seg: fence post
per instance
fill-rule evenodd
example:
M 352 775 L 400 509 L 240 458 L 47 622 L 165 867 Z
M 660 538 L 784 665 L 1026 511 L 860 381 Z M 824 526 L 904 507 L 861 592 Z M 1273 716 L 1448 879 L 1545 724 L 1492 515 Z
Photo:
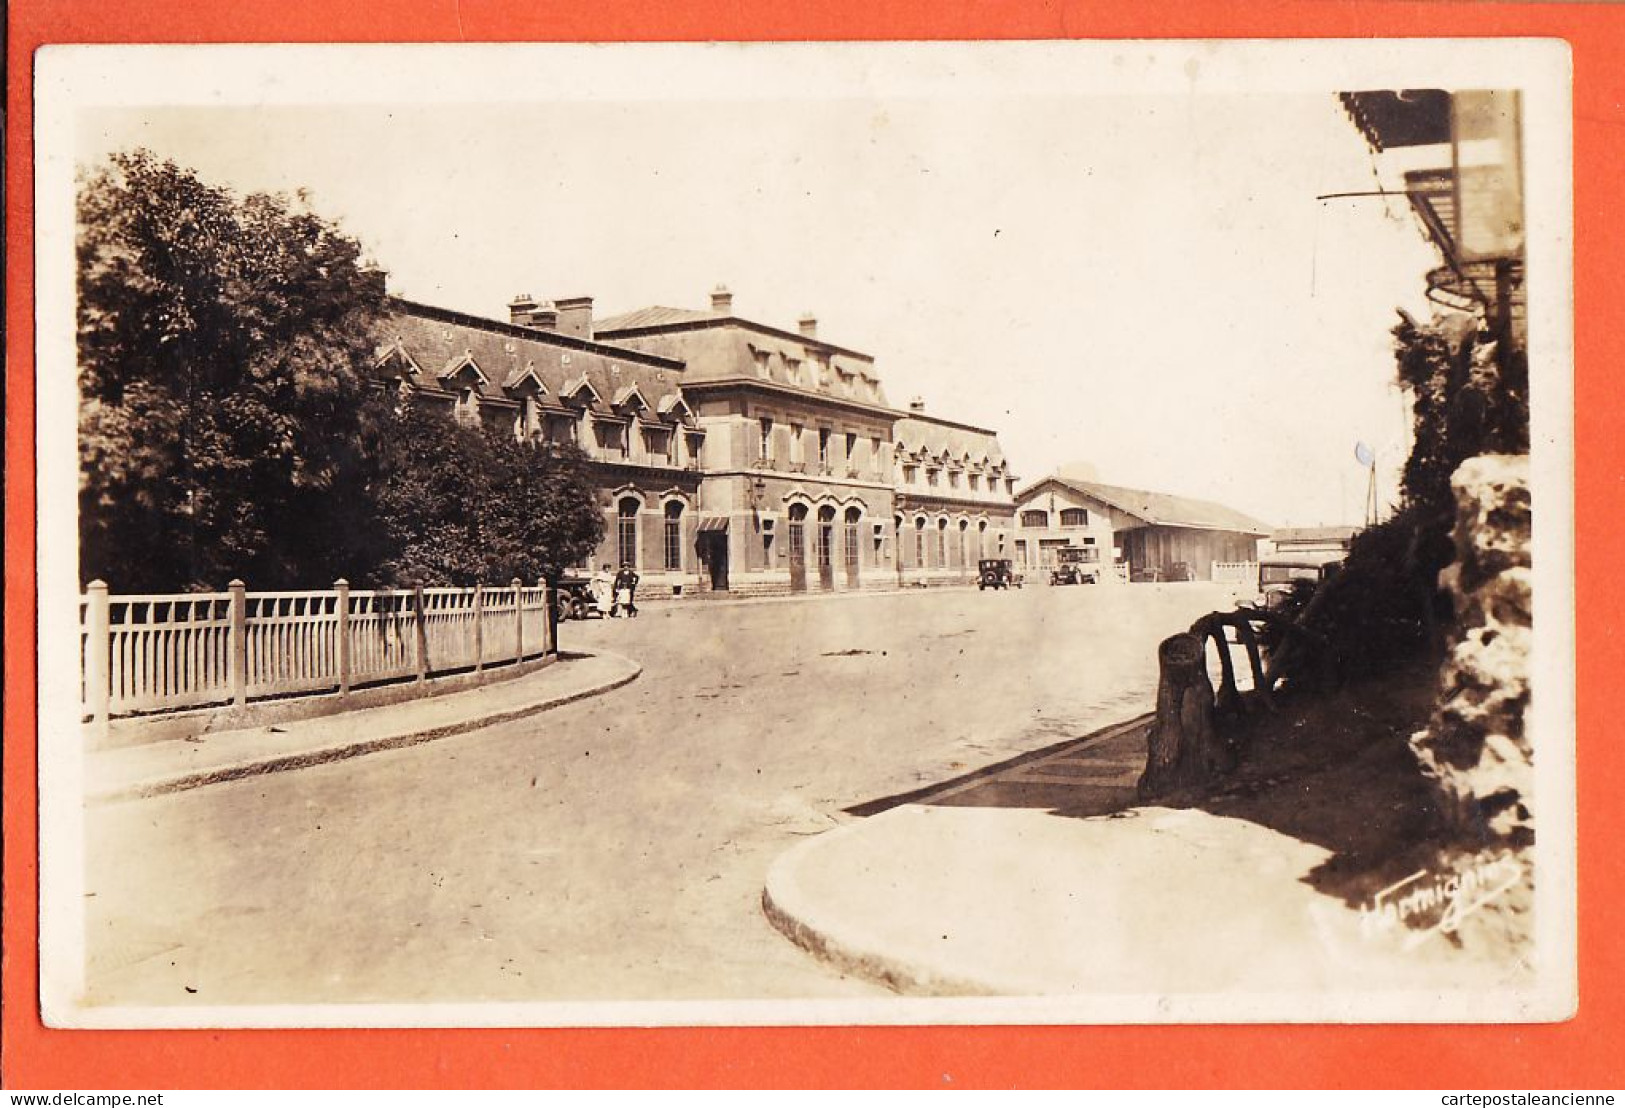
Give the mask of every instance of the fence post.
M 475 673 L 481 672 L 483 668 L 483 601 L 484 593 L 482 584 L 475 584 L 473 593 Z
M 551 616 L 553 610 L 546 578 L 538 577 L 538 584 L 542 616 L 540 623 L 542 628 L 543 640 L 542 655 L 549 655 L 555 652 L 555 631 Z
M 516 628 L 516 664 L 523 661 L 524 657 L 523 624 L 523 598 L 522 583 L 520 578 L 516 577 L 510 581 L 514 597 Z
M 232 579 L 228 585 L 230 600 L 230 661 L 232 700 L 235 706 L 240 707 L 246 705 L 247 676 L 246 599 L 246 584 L 239 579 Z
M 416 681 L 422 683 L 427 679 L 428 669 L 426 622 L 424 608 L 424 593 L 421 585 L 413 585 L 415 628 L 416 654 Z
M 349 583 L 345 578 L 339 578 L 333 583 L 336 595 L 337 633 L 338 694 L 342 697 L 348 694 L 350 687 L 351 661 Z
M 109 726 L 111 691 L 109 591 L 105 581 L 98 579 L 87 585 L 87 635 L 85 647 L 85 694 L 93 725 L 99 729 L 105 730 Z

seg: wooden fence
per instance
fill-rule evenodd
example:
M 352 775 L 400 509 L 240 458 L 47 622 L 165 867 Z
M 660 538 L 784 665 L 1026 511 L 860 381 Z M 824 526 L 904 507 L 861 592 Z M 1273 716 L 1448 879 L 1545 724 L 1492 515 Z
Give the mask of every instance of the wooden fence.
M 1212 565 L 1212 581 L 1219 583 L 1256 584 L 1258 578 L 1259 566 L 1257 562 L 1221 562 L 1215 561 Z
M 80 603 L 83 717 L 100 722 L 112 717 L 293 696 L 349 692 L 352 688 L 394 681 L 421 681 L 448 672 L 475 671 L 549 654 L 554 648 L 547 587 L 514 581 L 505 587 L 352 590 L 342 579 L 330 591 L 247 592 L 243 582 L 233 581 L 225 593 L 110 595 L 104 581 L 91 582 Z

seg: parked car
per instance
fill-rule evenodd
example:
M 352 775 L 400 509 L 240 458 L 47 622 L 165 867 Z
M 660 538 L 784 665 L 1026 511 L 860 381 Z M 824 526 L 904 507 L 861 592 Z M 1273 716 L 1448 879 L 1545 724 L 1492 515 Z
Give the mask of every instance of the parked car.
M 1098 583 L 1101 571 L 1099 549 L 1093 546 L 1065 546 L 1056 551 L 1056 564 L 1050 575 L 1051 585 L 1092 584 Z
M 1014 572 L 1012 562 L 1007 559 L 984 559 L 979 562 L 978 589 L 996 588 L 1021 587 L 1023 582 L 1021 575 Z
M 1257 605 L 1270 610 L 1290 609 L 1302 605 L 1318 588 L 1341 568 L 1345 553 L 1339 551 L 1310 551 L 1267 554 L 1260 558 Z
M 591 591 L 591 578 L 584 574 L 567 572 L 560 577 L 556 587 L 555 600 L 558 620 L 598 618 L 603 615 Z

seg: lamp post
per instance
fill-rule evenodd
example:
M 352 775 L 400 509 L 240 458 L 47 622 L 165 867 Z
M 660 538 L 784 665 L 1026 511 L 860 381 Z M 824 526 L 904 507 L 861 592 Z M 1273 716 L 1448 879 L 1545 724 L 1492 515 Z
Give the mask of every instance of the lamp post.
M 904 561 L 903 557 L 904 543 L 903 535 L 906 522 L 906 515 L 910 505 L 909 499 L 905 493 L 897 492 L 894 497 L 896 520 L 894 539 L 894 560 L 899 589 L 904 586 Z
M 768 546 L 772 537 L 764 532 L 760 514 L 766 491 L 766 482 L 759 474 L 748 478 L 746 487 L 752 509 L 753 531 L 763 536 L 761 557 L 763 562 L 763 569 L 768 567 Z M 746 565 L 748 569 L 748 556 Z

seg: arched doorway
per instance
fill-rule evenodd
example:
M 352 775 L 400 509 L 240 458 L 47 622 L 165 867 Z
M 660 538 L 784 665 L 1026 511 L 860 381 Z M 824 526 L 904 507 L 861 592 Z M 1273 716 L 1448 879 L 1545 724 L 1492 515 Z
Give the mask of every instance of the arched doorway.
M 807 586 L 806 561 L 806 544 L 805 527 L 808 511 L 806 505 L 798 503 L 791 505 L 788 511 L 787 555 L 790 579 L 790 588 L 792 592 L 804 592 Z
M 820 588 L 827 591 L 834 589 L 834 573 L 833 556 L 835 508 L 826 505 L 819 507 L 817 517 L 816 552 Z
M 845 581 L 847 589 L 857 589 L 860 585 L 860 529 L 862 514 L 858 507 L 847 507 L 845 514 L 844 557 L 846 574 Z

